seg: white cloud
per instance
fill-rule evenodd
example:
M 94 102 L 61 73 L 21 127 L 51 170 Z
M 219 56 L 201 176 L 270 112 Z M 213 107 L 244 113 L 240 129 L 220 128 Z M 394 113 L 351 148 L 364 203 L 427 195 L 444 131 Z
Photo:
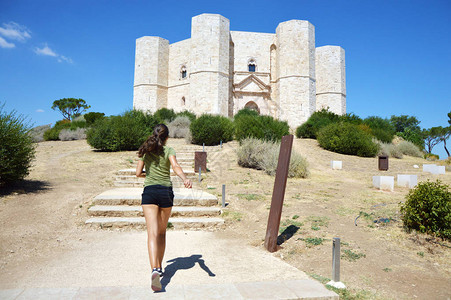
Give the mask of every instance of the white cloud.
M 53 50 L 49 48 L 47 44 L 44 44 L 46 45 L 42 48 L 40 48 L 36 47 L 34 51 L 36 54 L 41 55 L 45 55 L 55 57 L 59 56 L 53 51 Z
M 73 62 L 73 60 L 72 59 L 62 55 L 58 54 L 53 50 L 46 44 L 45 45 L 45 46 L 41 48 L 36 47 L 34 50 L 35 53 L 39 55 L 50 56 L 55 57 L 59 63 L 64 61 L 72 64 Z
M 27 39 L 31 38 L 31 34 L 30 36 L 31 31 L 26 28 L 25 26 L 17 24 L 18 23 L 12 22 L 8 22 L 10 23 L 3 23 L 3 25 L 0 29 L 0 35 L 4 36 L 6 38 L 13 40 L 22 41 L 22 42 L 26 40 Z
M 36 112 L 40 113 L 44 113 L 45 111 L 42 109 L 37 109 Z
M 15 44 L 14 43 L 10 43 L 6 41 L 6 40 L 1 37 L 0 38 L 0 47 L 3 48 L 14 48 L 15 46 Z

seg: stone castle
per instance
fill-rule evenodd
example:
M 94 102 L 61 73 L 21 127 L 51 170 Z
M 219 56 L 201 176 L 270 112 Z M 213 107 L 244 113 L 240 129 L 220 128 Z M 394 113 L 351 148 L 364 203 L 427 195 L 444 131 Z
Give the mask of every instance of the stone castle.
M 178 111 L 189 110 L 199 115 L 203 113 L 218 114 L 231 117 L 241 109 L 248 108 L 257 110 L 260 114 L 269 115 L 281 120 L 286 120 L 292 129 L 305 122 L 314 111 L 327 107 L 331 111 L 341 115 L 346 113 L 345 58 L 345 51 L 339 46 L 315 47 L 315 27 L 307 21 L 292 20 L 281 23 L 276 27 L 276 33 L 265 33 L 229 31 L 229 19 L 217 14 L 202 14 L 192 18 L 191 38 L 171 44 L 161 37 L 145 36 L 136 40 L 136 49 L 133 108 L 153 112 L 164 107 Z

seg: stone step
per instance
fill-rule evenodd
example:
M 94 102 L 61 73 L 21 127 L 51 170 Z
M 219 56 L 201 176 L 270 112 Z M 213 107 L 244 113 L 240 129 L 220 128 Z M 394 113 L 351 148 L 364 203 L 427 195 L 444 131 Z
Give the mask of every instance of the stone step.
M 144 217 L 142 206 L 111 205 L 106 206 L 96 205 L 88 208 L 88 214 L 91 216 L 116 217 Z M 217 216 L 221 214 L 221 209 L 216 207 L 200 207 L 174 206 L 171 213 L 171 217 L 194 217 Z
M 144 178 L 142 177 L 137 177 L 134 175 L 117 175 L 115 178 L 116 181 L 122 181 L 133 182 L 144 183 Z M 185 173 L 186 177 L 189 179 L 191 179 L 191 181 L 198 180 L 199 175 L 193 172 L 191 173 Z M 174 175 L 170 176 L 172 182 L 177 180 L 178 176 Z
M 128 168 L 130 169 L 122 169 L 116 172 L 117 175 L 130 175 L 135 176 L 136 174 L 136 169 Z M 193 174 L 195 174 L 194 170 L 184 170 L 184 172 L 187 176 Z M 171 176 L 176 176 L 176 175 L 172 169 L 172 167 L 170 170 Z
M 118 188 L 105 191 L 94 198 L 93 203 L 95 205 L 141 205 L 141 195 L 143 191 L 142 187 L 138 188 Z M 218 205 L 218 200 L 216 196 L 198 189 L 174 188 L 174 206 L 213 206 Z
M 141 180 L 143 181 L 116 181 L 112 184 L 116 187 L 128 188 L 137 187 L 143 187 L 143 182 L 145 181 Z M 171 178 L 172 184 L 174 188 L 184 188 L 184 185 L 182 181 L 178 177 L 176 178 Z M 192 179 L 192 184 L 193 188 L 197 188 L 199 185 L 198 186 L 198 182 L 196 179 Z
M 132 227 L 145 228 L 145 221 L 144 217 L 95 217 L 87 220 L 85 223 L 89 225 L 99 226 L 102 228 L 107 228 L 128 227 Z M 224 224 L 224 220 L 220 218 L 173 218 L 169 218 L 169 222 L 173 227 L 175 229 L 207 228 L 216 227 L 220 226 Z

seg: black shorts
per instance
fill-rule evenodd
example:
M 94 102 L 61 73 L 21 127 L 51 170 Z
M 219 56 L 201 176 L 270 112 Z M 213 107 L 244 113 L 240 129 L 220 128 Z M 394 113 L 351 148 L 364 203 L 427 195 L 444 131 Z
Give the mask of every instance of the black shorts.
M 172 187 L 173 186 L 169 187 L 161 185 L 151 185 L 145 187 L 142 196 L 142 201 L 141 205 L 146 205 L 153 204 L 163 208 L 172 207 L 173 203 L 174 195 Z

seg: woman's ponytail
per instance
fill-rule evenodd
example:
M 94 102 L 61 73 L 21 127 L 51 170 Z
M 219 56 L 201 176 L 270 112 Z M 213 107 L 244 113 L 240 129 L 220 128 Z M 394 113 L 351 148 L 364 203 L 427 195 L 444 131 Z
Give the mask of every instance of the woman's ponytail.
M 142 144 L 138 150 L 138 155 L 139 157 L 143 157 L 145 153 L 150 153 L 159 154 L 163 151 L 163 147 L 169 134 L 169 131 L 166 125 L 162 124 L 158 124 L 154 129 L 153 134 Z

